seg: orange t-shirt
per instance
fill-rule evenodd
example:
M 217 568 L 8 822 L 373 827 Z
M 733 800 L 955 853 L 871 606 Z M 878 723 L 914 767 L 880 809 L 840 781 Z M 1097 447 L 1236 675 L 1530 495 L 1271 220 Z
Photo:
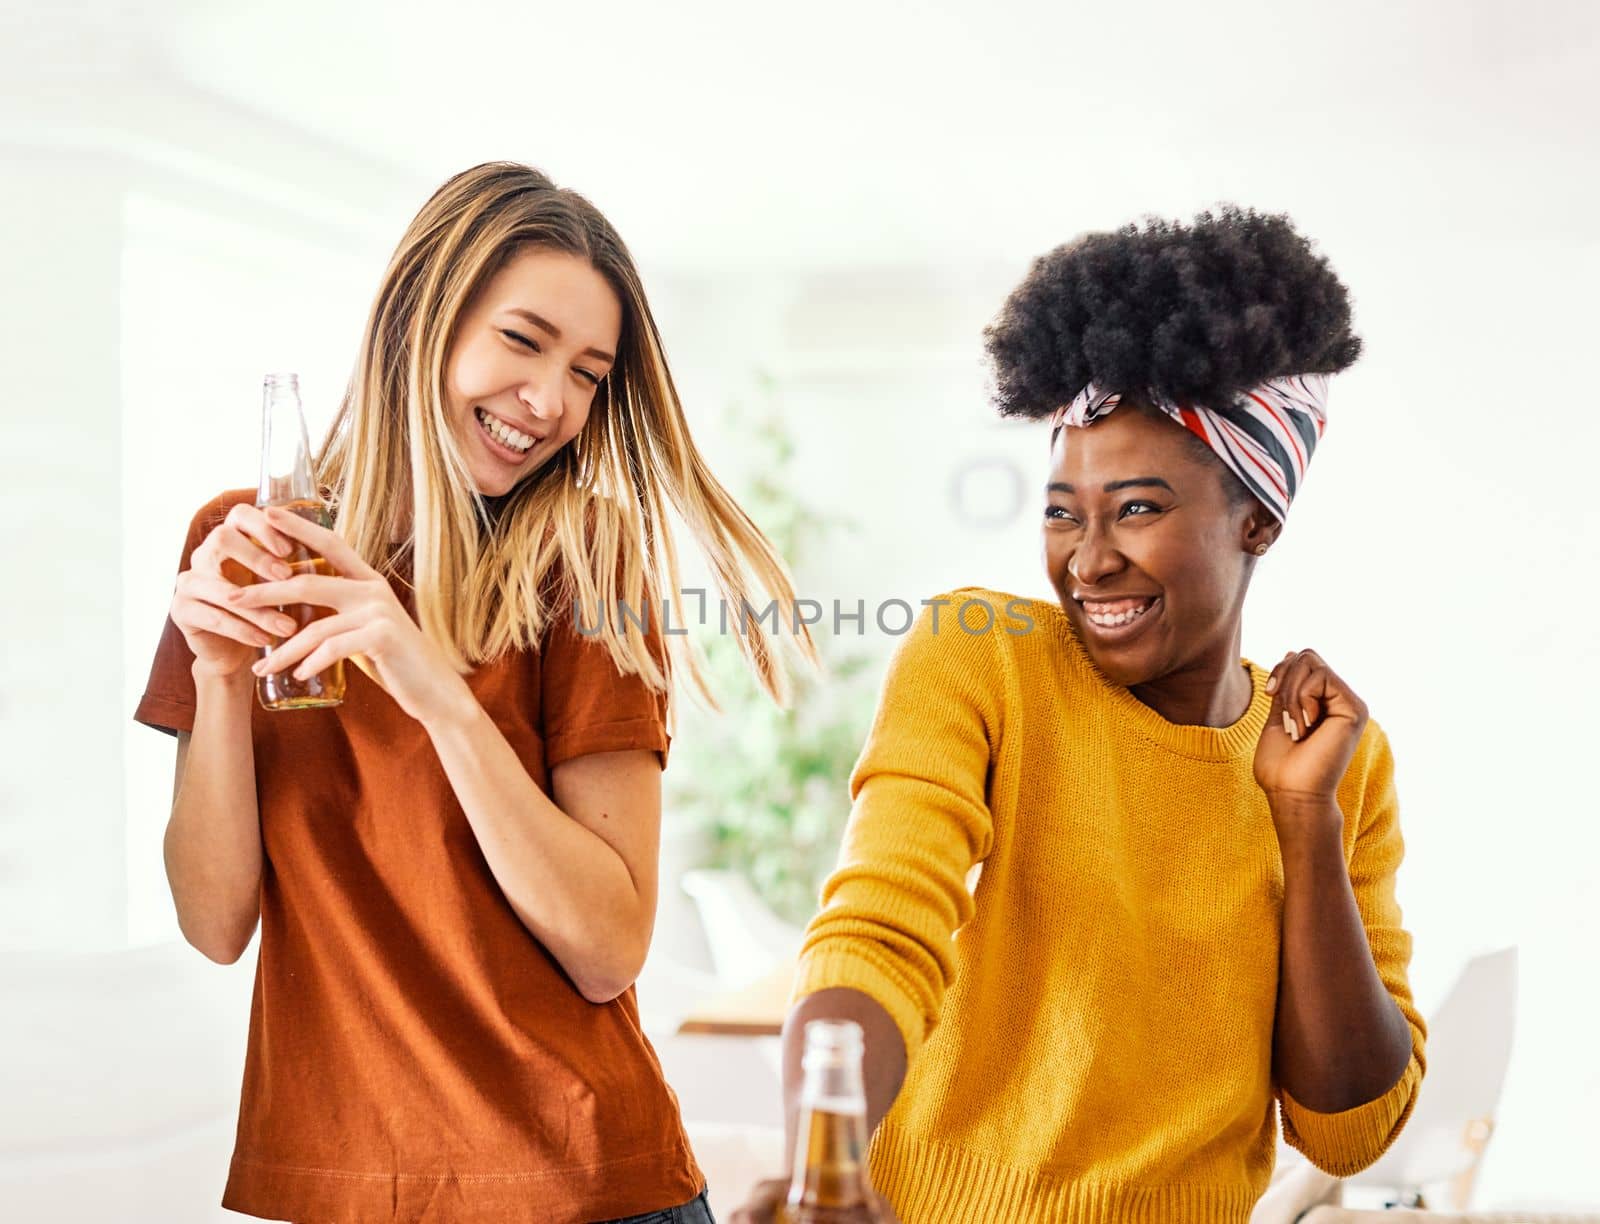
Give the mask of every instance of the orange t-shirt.
M 274 713 L 253 704 L 252 731 L 264 856 L 259 950 L 236 1144 L 222 1205 L 252 1215 L 314 1224 L 592 1222 L 665 1209 L 695 1198 L 704 1184 L 655 1053 L 642 1030 L 633 988 L 605 1006 L 589 1003 L 513 911 L 492 875 L 425 731 L 358 669 L 346 664 L 347 696 L 339 707 Z M 589 753 L 629 749 L 668 751 L 664 699 L 637 676 L 622 676 L 604 647 L 559 615 L 538 652 L 514 652 L 468 676 L 470 687 L 546 794 L 553 764 Z M 167 730 L 193 730 L 192 653 L 169 618 L 135 719 Z M 248 490 L 224 494 L 201 509 L 189 528 L 180 566 L 233 504 L 255 496 Z

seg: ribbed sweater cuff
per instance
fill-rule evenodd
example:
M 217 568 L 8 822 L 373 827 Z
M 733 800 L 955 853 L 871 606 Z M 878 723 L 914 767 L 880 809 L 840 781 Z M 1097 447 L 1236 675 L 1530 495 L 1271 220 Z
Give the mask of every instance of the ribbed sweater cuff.
M 1349 1177 L 1374 1163 L 1392 1143 L 1414 1103 L 1422 1069 L 1414 1054 L 1403 1075 L 1387 1093 L 1371 1101 L 1342 1112 L 1323 1113 L 1312 1110 L 1294 1100 L 1287 1090 L 1280 1090 L 1286 1143 L 1306 1155 L 1313 1164 L 1334 1176 Z
M 924 1042 L 926 1029 L 923 1012 L 903 974 L 897 972 L 886 958 L 876 955 L 865 946 L 853 942 L 840 947 L 830 943 L 815 947 L 804 954 L 798 963 L 791 1005 L 805 996 L 827 988 L 841 987 L 855 989 L 869 996 L 888 1012 L 902 1036 L 908 1066 Z

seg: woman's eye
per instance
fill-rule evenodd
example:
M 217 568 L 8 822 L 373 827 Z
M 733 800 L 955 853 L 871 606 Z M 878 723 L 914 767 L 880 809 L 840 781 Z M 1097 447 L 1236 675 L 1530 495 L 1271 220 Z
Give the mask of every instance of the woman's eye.
M 585 381 L 592 386 L 597 386 L 601 380 L 599 376 L 586 369 L 578 368 L 575 372 Z
M 502 335 L 509 339 L 530 350 L 535 352 L 539 351 L 538 345 L 533 341 L 517 332 L 509 330 L 502 330 Z
M 1146 501 L 1136 501 L 1129 503 L 1123 507 L 1122 516 L 1126 517 L 1136 514 L 1158 512 L 1161 508 L 1154 503 Z
M 1044 516 L 1047 521 L 1070 522 L 1074 521 L 1070 513 L 1063 507 L 1055 505 L 1046 505 Z

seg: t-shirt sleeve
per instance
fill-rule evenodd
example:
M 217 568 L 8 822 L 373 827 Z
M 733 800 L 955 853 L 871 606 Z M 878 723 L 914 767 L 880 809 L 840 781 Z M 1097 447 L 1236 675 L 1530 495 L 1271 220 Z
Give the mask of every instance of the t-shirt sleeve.
M 1349 875 L 1375 966 L 1384 985 L 1410 1028 L 1412 1051 L 1408 1064 L 1394 1085 L 1380 1097 L 1340 1113 L 1327 1114 L 1310 1109 L 1279 1088 L 1285 1140 L 1319 1168 L 1335 1176 L 1348 1177 L 1373 1164 L 1397 1138 L 1414 1108 L 1425 1069 L 1426 1026 L 1414 1003 L 1407 973 L 1413 941 L 1404 926 L 1396 894 L 1396 875 L 1404 853 L 1394 781 L 1394 763 L 1386 737 L 1374 722 L 1368 727 L 1369 749 L 1357 757 L 1365 768 L 1348 772 L 1340 803 L 1358 802 L 1360 811 L 1355 838 L 1349 852 Z
M 667 729 L 667 696 L 638 674 L 623 674 L 598 634 L 579 633 L 571 607 L 556 607 L 541 648 L 541 704 L 547 768 L 586 754 L 637 749 L 655 750 L 664 769 L 671 741 Z M 666 654 L 659 617 L 651 615 L 645 635 L 647 646 L 659 665 L 665 668 Z
M 162 628 L 144 693 L 132 715 L 137 722 L 171 733 L 193 731 L 196 700 L 192 672 L 194 657 L 181 633 L 168 615 Z M 176 573 L 189 569 L 194 550 L 222 520 L 235 502 L 249 499 L 253 494 L 247 490 L 226 493 L 206 504 L 194 516 L 189 526 Z

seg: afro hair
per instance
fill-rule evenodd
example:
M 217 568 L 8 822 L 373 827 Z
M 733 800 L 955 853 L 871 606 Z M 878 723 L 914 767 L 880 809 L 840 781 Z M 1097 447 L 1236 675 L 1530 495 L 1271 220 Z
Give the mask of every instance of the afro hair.
M 1329 265 L 1295 229 L 1288 217 L 1227 206 L 1199 215 L 1191 225 L 1152 219 L 1111 232 L 1087 234 L 1037 259 L 983 336 L 995 376 L 995 404 L 1002 416 L 1038 419 L 1070 401 L 1091 381 L 1117 392 L 1222 409 L 1231 405 L 1241 392 L 1270 378 L 1303 373 L 1334 373 L 1349 367 L 1361 353 L 1361 340 L 1352 333 L 1348 292 Z

